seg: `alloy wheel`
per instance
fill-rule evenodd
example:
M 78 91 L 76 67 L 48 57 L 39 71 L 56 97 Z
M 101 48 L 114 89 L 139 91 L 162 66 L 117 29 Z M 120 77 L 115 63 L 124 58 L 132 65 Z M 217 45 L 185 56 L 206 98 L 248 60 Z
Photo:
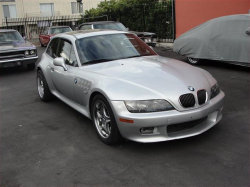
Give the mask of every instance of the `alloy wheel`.
M 111 120 L 109 112 L 106 106 L 102 101 L 99 100 L 95 102 L 94 107 L 93 119 L 97 130 L 101 137 L 105 138 L 106 139 L 107 137 L 108 139 L 111 134 Z

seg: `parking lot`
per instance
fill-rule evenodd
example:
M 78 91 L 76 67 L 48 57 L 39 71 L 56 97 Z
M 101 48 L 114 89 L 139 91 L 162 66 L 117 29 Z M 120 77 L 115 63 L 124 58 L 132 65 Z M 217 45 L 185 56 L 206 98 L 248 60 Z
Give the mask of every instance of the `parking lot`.
M 226 96 L 222 120 L 214 127 L 208 131 L 196 137 L 166 142 L 145 144 L 128 141 L 116 146 L 108 146 L 102 143 L 98 138 L 90 120 L 65 104 L 58 99 L 49 103 L 42 102 L 39 98 L 36 87 L 36 71 L 30 71 L 20 68 L 0 69 L 0 186 L 42 186 L 124 186 L 195 186 L 202 187 L 206 186 L 235 187 L 250 186 L 249 140 L 250 127 L 249 112 L 250 79 L 249 68 L 231 65 L 215 61 L 204 61 L 199 67 L 208 71 L 217 79 L 221 89 L 225 92 Z M 186 58 L 177 55 L 170 50 L 163 48 L 154 48 L 159 55 L 186 61 Z M 38 47 L 39 56 L 40 58 L 45 48 Z

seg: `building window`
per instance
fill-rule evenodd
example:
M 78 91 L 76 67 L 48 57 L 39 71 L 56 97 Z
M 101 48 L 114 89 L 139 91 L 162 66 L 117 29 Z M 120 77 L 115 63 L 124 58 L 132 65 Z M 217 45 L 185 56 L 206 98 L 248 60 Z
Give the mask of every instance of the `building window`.
M 43 16 L 53 16 L 54 14 L 54 4 L 52 3 L 41 3 L 40 6 L 40 11 Z
M 3 9 L 4 17 L 7 18 L 5 17 L 10 18 L 16 18 L 17 16 L 16 9 L 16 5 L 3 5 Z
M 80 7 L 79 4 L 80 3 L 75 2 L 71 2 L 71 6 L 72 14 L 83 13 L 83 4 L 80 4 Z

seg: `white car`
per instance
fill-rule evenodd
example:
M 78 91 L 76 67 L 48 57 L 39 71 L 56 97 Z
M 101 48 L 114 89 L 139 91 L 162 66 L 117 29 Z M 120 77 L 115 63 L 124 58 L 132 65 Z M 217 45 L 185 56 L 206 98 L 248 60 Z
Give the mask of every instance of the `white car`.
M 49 101 L 55 96 L 84 115 L 92 120 L 99 138 L 106 144 L 114 144 L 122 140 L 123 138 L 139 142 L 157 142 L 183 138 L 197 135 L 207 130 L 216 124 L 221 120 L 224 98 L 224 94 L 219 88 L 217 81 L 206 71 L 179 61 L 158 56 L 151 48 L 135 35 L 127 32 L 114 31 L 87 30 L 60 34 L 56 35 L 50 42 L 37 67 L 37 86 L 39 95 L 42 101 Z

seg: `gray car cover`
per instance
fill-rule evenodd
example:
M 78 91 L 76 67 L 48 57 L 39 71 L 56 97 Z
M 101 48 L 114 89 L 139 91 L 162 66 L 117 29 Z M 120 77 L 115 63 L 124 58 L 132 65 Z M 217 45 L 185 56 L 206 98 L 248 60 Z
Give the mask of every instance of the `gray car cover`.
M 201 59 L 205 59 L 218 60 L 232 62 L 239 62 L 248 63 L 245 65 L 249 66 L 250 62 L 250 15 L 246 14 L 242 15 L 234 15 L 217 18 L 204 23 L 194 28 L 183 34 L 175 40 L 173 48 L 174 52 L 184 56 Z

